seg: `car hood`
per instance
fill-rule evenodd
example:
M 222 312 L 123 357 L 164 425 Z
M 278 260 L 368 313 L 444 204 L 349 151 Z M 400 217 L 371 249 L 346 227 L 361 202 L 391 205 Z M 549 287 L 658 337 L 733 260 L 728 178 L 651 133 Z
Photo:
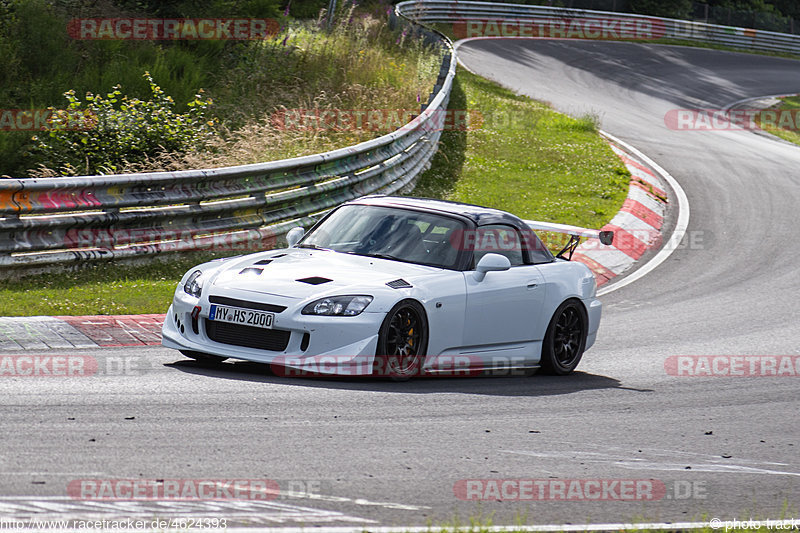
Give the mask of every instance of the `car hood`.
M 285 249 L 243 257 L 223 266 L 213 280 L 214 293 L 219 294 L 226 289 L 240 290 L 300 299 L 337 292 L 351 288 L 362 291 L 370 287 L 382 286 L 389 282 L 437 272 L 439 268 L 384 259 L 347 254 L 324 250 L 298 249 Z

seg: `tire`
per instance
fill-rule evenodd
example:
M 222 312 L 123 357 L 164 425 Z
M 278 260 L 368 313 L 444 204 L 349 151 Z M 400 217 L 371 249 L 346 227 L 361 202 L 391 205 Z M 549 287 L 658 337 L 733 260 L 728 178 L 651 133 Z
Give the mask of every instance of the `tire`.
M 225 361 L 228 357 L 224 357 L 195 351 L 185 350 L 179 350 L 185 356 L 194 359 L 200 363 L 209 364 L 217 364 Z
M 373 375 L 387 376 L 394 381 L 407 381 L 412 377 L 420 374 L 428 343 L 428 327 L 426 315 L 423 307 L 419 302 L 412 300 L 404 300 L 395 305 L 387 314 L 379 330 L 377 350 Z
M 588 320 L 586 312 L 582 304 L 577 300 L 567 300 L 558 307 L 549 323 L 542 347 L 541 361 L 540 363 L 543 373 L 554 375 L 566 375 L 572 372 L 579 363 L 585 349 L 588 326 Z

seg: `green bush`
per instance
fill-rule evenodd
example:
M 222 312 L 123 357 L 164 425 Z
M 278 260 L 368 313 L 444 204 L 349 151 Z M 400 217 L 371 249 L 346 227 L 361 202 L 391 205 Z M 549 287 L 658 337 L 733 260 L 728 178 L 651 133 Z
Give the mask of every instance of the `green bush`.
M 115 173 L 120 167 L 138 163 L 167 154 L 176 155 L 203 148 L 215 133 L 216 120 L 207 118 L 206 113 L 212 102 L 198 94 L 187 105 L 190 110 L 181 114 L 174 112 L 175 102 L 153 80 L 147 71 L 144 76 L 150 86 L 151 98 L 147 101 L 122 95 L 119 84 L 104 97 L 87 93 L 85 104 L 76 97 L 74 89 L 64 93 L 68 103 L 67 109 L 57 110 L 51 107 L 52 114 L 48 121 L 48 132 L 33 138 L 35 145 L 34 151 L 48 168 L 56 170 L 65 175 Z
M 0 0 L 0 100 L 3 109 L 40 110 L 51 106 L 63 107 L 64 91 L 74 88 L 76 96 L 91 93 L 105 95 L 109 87 L 122 84 L 125 94 L 146 100 L 150 98 L 150 88 L 141 75 L 147 69 L 166 92 L 175 99 L 177 112 L 186 112 L 185 102 L 193 100 L 199 86 L 212 94 L 219 80 L 224 80 L 228 69 L 252 45 L 252 41 L 216 40 L 161 41 L 137 40 L 74 40 L 67 31 L 70 20 L 81 17 L 168 17 L 169 13 L 154 13 L 138 9 L 136 0 L 127 3 L 117 0 Z M 272 13 L 282 14 L 279 0 L 185 0 L 187 18 L 211 16 L 224 18 L 239 17 L 272 17 Z M 36 170 L 44 161 L 32 157 L 31 132 L 1 131 L 0 136 L 0 176 L 40 175 Z M 169 7 L 170 2 L 149 1 L 155 11 L 160 6 Z

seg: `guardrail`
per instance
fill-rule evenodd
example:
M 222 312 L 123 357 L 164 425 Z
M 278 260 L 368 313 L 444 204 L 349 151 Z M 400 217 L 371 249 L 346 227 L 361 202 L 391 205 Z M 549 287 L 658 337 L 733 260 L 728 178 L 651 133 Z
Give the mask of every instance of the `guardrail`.
M 627 21 L 633 24 L 629 30 L 635 35 L 637 29 L 647 25 L 660 38 L 697 41 L 751 50 L 800 54 L 800 36 L 745 28 L 715 25 L 697 22 L 624 13 L 502 3 L 447 0 L 413 0 L 399 3 L 397 8 L 408 17 L 421 23 L 458 23 L 472 21 L 504 20 L 509 22 L 520 21 L 549 21 L 566 23 L 558 27 L 564 37 L 569 37 L 569 23 L 589 19 L 612 21 Z M 503 28 L 499 27 L 498 31 L 502 34 Z
M 408 21 L 398 10 L 391 23 L 409 25 L 416 36 L 440 43 L 443 55 L 439 75 L 428 102 L 413 120 L 395 132 L 353 146 L 320 154 L 243 166 L 187 171 L 53 178 L 0 179 L 0 268 L 26 268 L 107 259 L 143 257 L 170 252 L 216 249 L 253 251 L 273 247 L 278 239 L 294 226 L 312 224 L 319 216 L 340 203 L 370 193 L 394 193 L 413 184 L 418 175 L 429 166 L 443 128 L 455 68 L 454 53 L 449 39 Z

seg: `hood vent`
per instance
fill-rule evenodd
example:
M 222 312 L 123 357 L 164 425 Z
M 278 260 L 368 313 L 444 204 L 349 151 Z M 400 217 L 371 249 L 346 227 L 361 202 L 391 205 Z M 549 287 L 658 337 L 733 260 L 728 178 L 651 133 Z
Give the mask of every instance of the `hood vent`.
M 333 281 L 333 280 L 327 278 L 315 276 L 311 277 L 299 279 L 295 281 L 306 283 L 312 285 L 318 285 L 326 283 Z
M 397 279 L 386 283 L 387 287 L 388 286 L 395 289 L 408 288 L 412 288 L 413 286 L 402 278 Z
M 254 265 L 266 265 L 272 262 L 272 259 L 262 259 L 262 260 L 255 262 Z
M 270 259 L 275 259 L 283 257 L 287 255 L 286 253 L 282 253 L 270 257 Z
M 261 275 L 263 271 L 263 269 L 255 267 L 249 267 L 245 268 L 238 273 L 241 275 L 247 274 L 256 275 Z

